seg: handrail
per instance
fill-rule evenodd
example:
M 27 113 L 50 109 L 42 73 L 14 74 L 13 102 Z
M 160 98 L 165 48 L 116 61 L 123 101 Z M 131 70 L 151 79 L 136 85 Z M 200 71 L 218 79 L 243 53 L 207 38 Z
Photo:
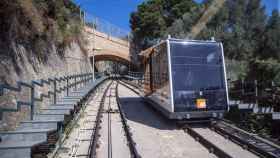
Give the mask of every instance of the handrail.
M 30 90 L 30 97 L 28 101 L 24 101 L 18 100 L 16 102 L 16 107 L 14 108 L 6 108 L 0 107 L 0 120 L 2 119 L 4 111 L 5 112 L 17 112 L 21 110 L 23 105 L 24 106 L 30 106 L 30 119 L 33 120 L 35 102 L 41 102 L 46 98 L 51 98 L 53 95 L 53 103 L 56 104 L 57 100 L 57 94 L 60 93 L 64 92 L 66 89 L 66 95 L 69 96 L 69 88 L 75 87 L 74 91 L 75 90 L 77 90 L 77 86 L 81 84 L 85 84 L 91 80 L 92 80 L 92 73 L 85 73 L 81 74 L 76 74 L 65 76 L 36 80 L 32 80 L 30 83 L 26 82 L 18 81 L 15 87 L 9 84 L 0 84 L 0 96 L 4 96 L 5 94 L 5 90 L 11 91 L 19 93 L 22 91 L 23 87 L 29 88 Z M 40 96 L 35 97 L 36 91 L 36 87 L 43 87 L 46 85 L 51 87 L 49 89 L 53 88 L 51 89 L 53 90 L 48 90 L 47 94 L 45 93 L 40 93 Z M 64 85 L 60 86 L 61 82 Z M 74 78 L 74 81 L 70 81 L 73 80 Z
M 268 81 L 260 82 L 256 80 L 250 81 L 241 80 L 237 80 L 237 81 L 228 81 L 230 97 L 234 100 L 245 101 L 247 102 L 250 101 L 256 104 L 256 105 L 263 106 L 277 107 L 278 110 L 273 109 L 276 113 L 279 109 L 280 107 L 280 84 L 277 84 L 273 81 Z

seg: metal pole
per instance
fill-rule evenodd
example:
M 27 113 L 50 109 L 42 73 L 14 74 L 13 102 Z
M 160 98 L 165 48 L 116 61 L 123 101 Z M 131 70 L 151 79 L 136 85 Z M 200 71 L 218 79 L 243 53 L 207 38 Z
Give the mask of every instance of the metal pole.
M 82 25 L 83 23 L 83 21 L 81 8 L 79 8 L 80 14 L 80 19 Z
M 34 105 L 35 99 L 34 92 L 34 88 L 32 85 L 31 92 L 31 97 L 30 95 L 31 99 L 31 110 L 30 119 L 33 120 L 34 110 Z
M 69 77 L 67 76 L 66 82 L 66 86 L 67 96 L 69 96 Z
M 56 104 L 56 99 L 57 95 L 56 97 L 57 90 L 56 85 L 57 87 L 56 83 L 56 79 L 54 79 L 54 97 L 53 95 L 54 98 L 53 103 Z
M 273 103 L 275 99 L 274 88 L 275 85 L 273 81 L 271 83 L 272 88 L 271 86 L 271 88 L 272 92 L 271 90 L 272 94 L 272 97 Z
M 78 76 L 74 75 L 74 86 L 76 92 L 77 90 L 77 77 Z
M 93 66 L 92 71 L 92 78 L 94 82 L 95 80 L 95 68 L 94 64 L 95 66 L 95 61 L 93 60 L 95 60 L 94 56 L 94 52 L 93 50 L 93 54 L 92 59 L 93 57 L 92 61 L 93 59 L 92 64 L 92 68 Z
M 256 99 L 255 100 L 257 106 L 258 104 L 258 83 L 256 79 L 254 83 L 255 83 L 255 95 Z
M 244 80 L 242 78 L 241 82 L 242 90 L 242 96 L 243 96 L 245 92 L 244 91 Z
M 85 27 L 86 22 L 85 19 L 86 15 L 86 14 L 83 10 L 83 24 Z
M 92 63 L 92 79 L 94 83 L 95 79 L 95 69 L 94 64 L 95 66 L 95 60 L 94 56 L 95 54 L 94 55 L 95 51 L 95 47 L 96 49 L 95 44 L 95 28 L 93 28 L 93 36 L 94 34 L 93 41 L 93 50 Z

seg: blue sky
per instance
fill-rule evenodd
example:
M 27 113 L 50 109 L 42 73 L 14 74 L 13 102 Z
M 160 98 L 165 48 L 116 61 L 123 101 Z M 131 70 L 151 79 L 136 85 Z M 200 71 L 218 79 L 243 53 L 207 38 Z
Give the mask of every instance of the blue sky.
M 96 16 L 100 18 L 108 21 L 128 31 L 130 30 L 129 25 L 129 21 L 130 13 L 135 10 L 136 10 L 138 4 L 142 3 L 145 0 L 72 0 L 79 5 L 87 12 Z M 280 0 L 262 0 L 263 4 L 265 5 L 267 9 L 267 13 L 270 14 L 272 9 L 276 9 L 280 10 Z M 195 0 L 198 1 L 198 2 L 203 0 Z

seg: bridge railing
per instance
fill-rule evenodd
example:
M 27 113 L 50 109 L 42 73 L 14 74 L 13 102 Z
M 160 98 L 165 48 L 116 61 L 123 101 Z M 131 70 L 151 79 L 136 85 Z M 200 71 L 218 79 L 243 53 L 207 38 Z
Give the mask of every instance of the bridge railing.
M 0 84 L 0 97 L 4 99 L 9 97 L 10 94 L 16 95 L 22 93 L 25 89 L 29 89 L 29 94 L 25 94 L 27 98 L 23 99 L 20 97 L 16 98 L 15 105 L 9 105 L 5 104 L 0 107 L 0 121 L 2 118 L 4 112 L 19 112 L 24 105 L 30 107 L 30 119 L 33 120 L 33 114 L 34 116 L 36 102 L 43 102 L 45 97 L 52 100 L 52 104 L 56 104 L 58 100 L 61 96 L 68 96 L 72 90 L 77 90 L 92 80 L 92 73 L 84 73 L 82 74 L 76 74 L 65 76 L 37 80 L 33 80 L 29 82 L 25 82 L 19 81 L 15 85 L 5 84 L 4 83 Z M 42 93 L 42 88 L 45 88 L 45 93 Z
M 126 30 L 121 28 L 120 27 L 113 24 L 105 20 L 91 14 L 83 11 L 82 13 L 83 15 L 83 20 L 82 20 L 85 25 L 94 29 L 98 31 L 106 34 L 112 37 L 115 37 L 124 40 L 129 41 L 130 39 L 130 35 L 129 31 Z

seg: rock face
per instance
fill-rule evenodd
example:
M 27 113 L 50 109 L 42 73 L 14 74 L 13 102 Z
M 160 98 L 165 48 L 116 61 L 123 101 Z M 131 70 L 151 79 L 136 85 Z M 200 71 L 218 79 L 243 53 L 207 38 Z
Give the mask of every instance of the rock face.
M 13 65 L 13 62 L 8 59 L 0 61 L 0 75 L 2 80 L 12 85 L 16 85 L 16 81 L 24 81 L 30 83 L 31 80 L 42 79 L 46 79 L 50 77 L 58 77 L 66 75 L 84 73 L 92 71 L 88 56 L 84 53 L 78 41 L 74 41 L 64 50 L 64 58 L 58 55 L 57 49 L 53 44 L 53 47 L 49 48 L 49 52 L 48 61 L 45 63 L 40 62 L 37 58 L 32 56 L 23 46 L 19 45 L 14 45 L 14 50 L 17 56 L 17 61 L 16 61 L 19 67 L 17 71 Z M 0 130 L 10 130 L 14 129 L 19 122 L 25 119 L 29 119 L 29 115 L 30 111 L 29 107 L 25 107 L 19 112 L 3 113 L 3 117 L 0 121 Z M 0 97 L 0 108 L 15 108 L 15 104 L 16 100 L 24 101 L 28 101 L 29 97 L 29 91 L 31 90 L 27 89 L 23 89 L 21 93 L 16 93 L 5 91 L 4 95 Z M 37 96 L 41 93 L 46 93 L 49 87 L 45 86 L 42 88 L 37 88 L 35 92 Z M 44 99 L 43 103 L 36 103 L 37 108 L 47 105 L 52 99 Z
M 91 71 L 91 66 L 88 57 L 86 48 L 87 43 L 83 29 L 82 21 L 79 7 L 70 0 L 44 0 L 40 1 L 36 0 L 0 0 L 0 83 L 8 83 L 15 86 L 17 81 L 22 81 L 30 83 L 31 80 L 42 79 L 46 79 L 50 77 L 60 77 L 66 75 L 82 73 Z M 20 121 L 29 119 L 30 110 L 28 106 L 24 106 L 20 112 L 8 112 L 0 113 L 4 117 L 0 117 L 0 130 L 11 130 L 15 128 Z M 4 95 L 0 96 L 0 108 L 15 108 L 16 101 L 28 102 L 30 98 L 30 89 L 24 88 L 20 93 L 16 93 L 9 91 L 4 91 Z M 34 95 L 45 94 L 52 86 L 45 86 L 41 88 L 36 87 Z M 44 101 L 35 103 L 36 109 L 48 105 L 51 99 L 44 99 Z

